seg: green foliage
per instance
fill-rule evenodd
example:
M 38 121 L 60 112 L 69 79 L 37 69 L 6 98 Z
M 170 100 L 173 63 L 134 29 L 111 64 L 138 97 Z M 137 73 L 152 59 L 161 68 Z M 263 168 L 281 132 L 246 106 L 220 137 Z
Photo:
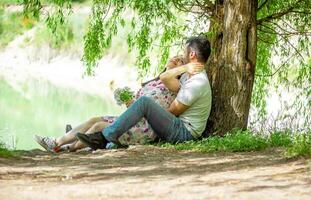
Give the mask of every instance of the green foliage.
M 98 60 L 102 57 L 105 52 L 111 45 L 112 37 L 118 33 L 120 27 L 124 27 L 127 21 L 130 21 L 131 31 L 126 35 L 128 46 L 130 51 L 135 47 L 138 51 L 138 55 L 136 63 L 141 76 L 145 75 L 149 68 L 151 63 L 150 58 L 150 53 L 153 49 L 153 44 L 157 42 L 159 44 L 157 47 L 162 53 L 159 59 L 159 65 L 164 65 L 168 57 L 169 52 L 169 48 L 173 41 L 182 37 L 182 33 L 183 29 L 177 26 L 177 18 L 173 13 L 172 2 L 167 0 L 161 1 L 131 1 L 97 0 L 93 1 L 92 13 L 89 28 L 85 38 L 84 53 L 83 60 L 87 67 L 86 74 L 93 74 L 93 70 L 96 65 Z M 127 15 L 123 16 L 125 12 Z
M 118 106 L 119 105 L 125 104 L 129 102 L 133 99 L 135 95 L 133 91 L 128 87 L 123 87 L 125 88 L 117 88 L 114 92 L 114 97 L 117 102 Z
M 51 47 L 55 49 L 60 53 L 67 53 L 75 55 L 81 56 L 81 47 L 83 44 L 83 37 L 85 29 L 86 20 L 87 16 L 79 13 L 74 13 L 67 19 L 65 23 L 57 25 L 55 31 L 48 27 L 45 23 L 41 21 L 37 24 L 36 29 L 34 36 L 31 40 L 25 42 L 26 46 L 30 42 L 38 46 L 44 45 L 48 44 Z
M 4 5 L 19 4 L 20 2 L 20 0 L 1 0 L 0 2 L 0 6 Z
M 4 10 L 0 8 L 0 48 L 5 46 L 17 36 L 21 34 L 26 30 L 31 29 L 36 23 L 36 21 L 32 18 L 26 17 L 21 14 L 23 13 L 15 12 L 6 13 Z
M 1 141 L 0 142 L 0 157 L 9 158 L 9 157 L 13 157 L 14 155 L 12 151 L 8 150 L 5 144 Z
M 75 39 L 77 39 L 74 34 L 73 26 L 66 23 L 67 24 L 58 25 L 54 32 L 50 29 L 45 27 L 44 25 L 36 31 L 34 39 L 34 42 L 38 45 L 45 44 L 43 43 L 48 43 L 51 47 L 56 49 L 65 48 L 70 46 L 73 45 Z
M 32 4 L 33 6 L 37 4 L 36 3 L 38 4 L 39 1 L 33 0 L 1 0 L 0 2 L 0 6 L 2 5 L 6 5 L 23 4 Z M 62 0 L 40 0 L 40 4 L 39 5 L 52 4 L 65 2 Z M 76 3 L 83 3 L 88 1 L 90 0 L 68 0 L 69 2 Z M 40 6 L 37 6 L 37 8 L 40 8 Z
M 291 133 L 289 132 L 274 132 L 270 134 L 269 141 L 270 147 L 287 147 L 291 145 L 292 144 L 292 140 Z
M 259 111 L 260 118 L 264 118 L 266 114 L 265 108 L 266 106 L 266 97 L 269 95 L 267 91 L 268 87 L 277 89 L 281 88 L 280 92 L 285 88 L 292 88 L 299 92 L 295 101 L 290 107 L 295 107 L 298 113 L 302 113 L 309 114 L 306 108 L 305 97 L 310 102 L 311 97 L 308 92 L 311 82 L 309 77 L 310 71 L 310 63 L 308 63 L 308 57 L 310 57 L 311 47 L 310 41 L 311 37 L 310 31 L 311 27 L 310 19 L 311 13 L 311 2 L 306 0 L 291 0 L 287 1 L 273 0 L 269 1 L 261 0 L 259 2 L 260 8 L 257 13 L 258 25 L 257 62 L 256 67 L 254 91 L 252 97 L 252 103 Z
M 285 153 L 286 157 L 290 158 L 293 157 L 307 156 L 311 155 L 311 133 L 308 133 L 304 134 L 299 134 L 295 135 L 292 142 L 287 148 Z

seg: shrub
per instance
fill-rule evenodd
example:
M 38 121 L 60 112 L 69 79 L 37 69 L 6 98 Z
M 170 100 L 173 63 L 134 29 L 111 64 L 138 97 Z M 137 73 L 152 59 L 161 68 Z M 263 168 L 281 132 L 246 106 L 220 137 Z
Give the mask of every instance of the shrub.
M 295 157 L 306 156 L 310 155 L 311 153 L 311 133 L 308 133 L 304 134 L 298 134 L 293 137 L 293 139 L 292 144 L 288 146 L 285 152 L 285 156 L 289 158 Z
M 5 157 L 6 158 L 14 156 L 12 152 L 7 149 L 6 145 L 2 142 L 0 140 L 0 157 Z

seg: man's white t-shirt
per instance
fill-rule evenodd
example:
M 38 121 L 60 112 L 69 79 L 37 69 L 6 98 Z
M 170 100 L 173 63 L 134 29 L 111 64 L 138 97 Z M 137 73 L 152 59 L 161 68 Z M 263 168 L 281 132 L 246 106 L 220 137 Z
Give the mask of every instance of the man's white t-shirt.
M 201 136 L 206 126 L 206 123 L 210 113 L 211 109 L 212 97 L 210 84 L 205 70 L 201 72 L 190 77 L 188 73 L 184 73 L 181 77 L 179 81 L 181 86 L 176 98 L 179 102 L 185 105 L 190 106 L 186 111 L 182 113 L 179 117 L 183 122 L 186 127 L 196 139 Z

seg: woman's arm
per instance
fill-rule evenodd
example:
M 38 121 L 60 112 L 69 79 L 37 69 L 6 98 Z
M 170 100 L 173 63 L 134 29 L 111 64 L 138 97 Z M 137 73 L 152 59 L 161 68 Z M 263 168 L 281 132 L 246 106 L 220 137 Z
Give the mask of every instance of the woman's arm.
M 178 78 L 177 80 L 177 76 L 181 74 L 186 72 L 192 75 L 196 74 L 204 70 L 204 66 L 202 63 L 196 62 L 190 62 L 190 63 L 166 71 L 160 75 L 160 78 L 161 80 L 168 89 L 172 91 L 177 93 L 178 92 L 180 88 L 180 84 Z
M 160 75 L 160 79 L 163 83 L 170 91 L 174 92 L 178 92 L 180 88 L 180 84 L 178 78 L 177 80 L 177 76 L 187 71 L 187 67 L 186 65 L 182 65 L 184 66 L 177 67 L 166 71 Z

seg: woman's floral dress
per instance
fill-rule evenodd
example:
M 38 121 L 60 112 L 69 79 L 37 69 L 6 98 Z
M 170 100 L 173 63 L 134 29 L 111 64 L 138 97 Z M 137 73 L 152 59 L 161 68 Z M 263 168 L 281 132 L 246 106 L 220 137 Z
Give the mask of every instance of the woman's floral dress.
M 164 85 L 161 80 L 153 80 L 141 88 L 137 93 L 135 98 L 137 99 L 142 96 L 146 96 L 151 98 L 157 103 L 165 109 L 169 108 L 170 104 L 172 103 L 176 96 L 176 94 L 168 90 Z M 139 122 L 126 133 L 119 137 L 119 142 L 123 145 L 140 144 L 144 144 L 148 143 L 152 141 L 156 138 L 156 134 L 152 129 L 145 118 L 144 118 Z M 103 121 L 110 123 L 114 123 L 118 117 L 114 116 L 102 116 Z

